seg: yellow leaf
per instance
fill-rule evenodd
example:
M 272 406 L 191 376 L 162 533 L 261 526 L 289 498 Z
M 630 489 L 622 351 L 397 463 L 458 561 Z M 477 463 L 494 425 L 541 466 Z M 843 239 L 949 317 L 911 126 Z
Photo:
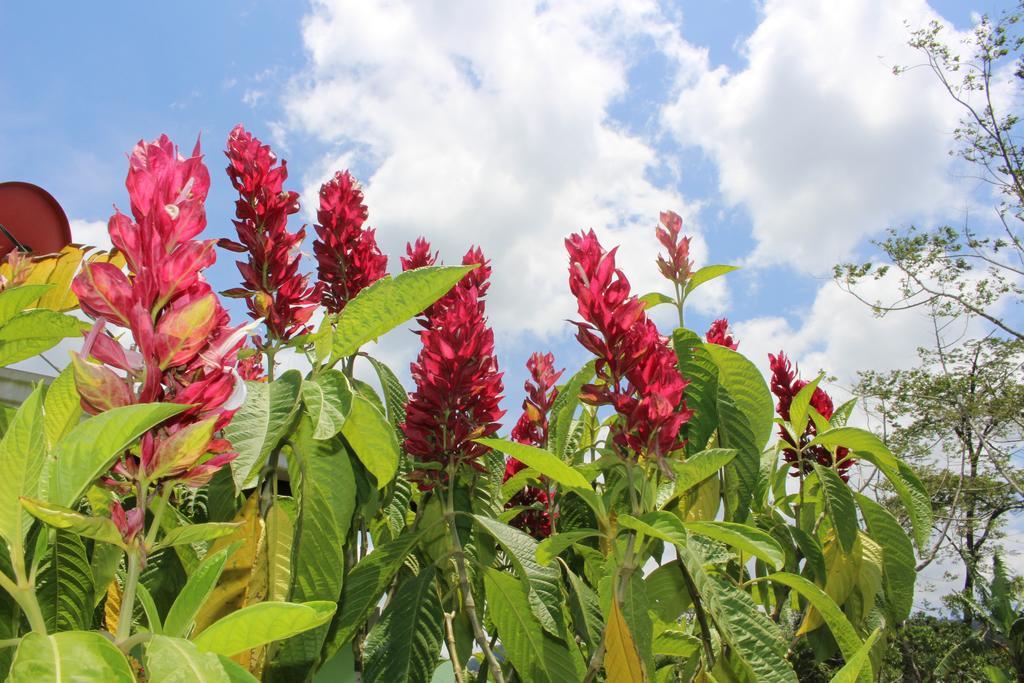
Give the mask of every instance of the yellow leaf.
M 634 641 L 616 600 L 612 599 L 609 616 L 605 632 L 605 638 L 606 650 L 604 664 L 608 683 L 636 683 L 647 680 L 643 665 Z
M 715 475 L 707 479 L 697 486 L 686 493 L 680 503 L 680 508 L 684 521 L 693 521 L 712 520 L 716 517 L 720 503 L 721 483 L 719 476 Z
M 110 633 L 116 633 L 118 625 L 120 609 L 121 609 L 121 588 L 117 581 L 113 580 L 108 587 L 104 609 L 104 622 L 106 630 Z
M 863 533 L 859 533 L 849 554 L 844 554 L 833 532 L 829 532 L 823 544 L 823 551 L 826 567 L 826 581 L 825 592 L 841 607 L 847 602 L 855 588 L 864 565 L 865 539 L 874 547 L 878 545 Z M 796 635 L 801 636 L 823 625 L 823 620 L 819 612 L 812 607 L 808 611 Z
M 29 273 L 24 284 L 50 284 L 54 286 L 40 298 L 35 306 L 61 312 L 71 311 L 78 307 L 78 299 L 71 290 L 71 284 L 83 261 L 94 262 L 109 262 L 120 268 L 125 266 L 124 256 L 116 250 L 106 251 L 98 251 L 93 247 L 74 244 L 69 244 L 58 253 L 32 257 Z M 10 264 L 5 261 L 0 266 L 0 276 L 9 278 L 11 274 Z

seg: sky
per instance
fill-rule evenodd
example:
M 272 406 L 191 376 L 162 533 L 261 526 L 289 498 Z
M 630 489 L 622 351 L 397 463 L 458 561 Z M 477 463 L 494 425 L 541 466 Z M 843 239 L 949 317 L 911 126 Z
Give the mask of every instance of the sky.
M 57 16 L 46 3 L 0 3 L 0 36 L 6 68 L 0 69 L 0 180 L 32 181 L 51 191 L 68 213 L 76 241 L 102 245 L 113 205 L 126 209 L 126 154 L 137 141 L 166 133 L 187 152 L 199 136 L 214 180 L 207 205 L 210 237 L 230 236 L 233 197 L 222 156 L 227 133 L 240 121 L 288 161 L 290 184 L 304 199 L 291 227 L 315 221 L 316 188 L 335 171 L 348 168 L 364 183 L 370 220 L 395 272 L 405 244 L 424 234 L 451 264 L 475 243 L 494 261 L 489 307 L 505 381 L 510 425 L 517 413 L 528 354 L 549 349 L 570 372 L 587 359 L 566 322 L 577 313 L 568 291 L 563 239 L 571 232 L 594 227 L 606 247 L 620 246 L 619 259 L 637 294 L 665 288 L 654 265 L 658 213 L 670 209 L 683 216 L 697 265 L 731 262 L 742 269 L 699 290 L 688 310 L 687 325 L 702 332 L 714 318 L 728 317 L 747 355 L 766 370 L 768 353 L 786 349 L 809 378 L 822 368 L 836 378 L 829 390 L 842 399 L 862 368 L 885 370 L 909 365 L 933 333 L 927 319 L 913 312 L 880 319 L 830 280 L 832 264 L 873 256 L 871 241 L 888 228 L 991 220 L 992 200 L 948 156 L 958 112 L 925 69 L 894 76 L 893 66 L 920 64 L 922 58 L 906 46 L 910 30 L 936 19 L 951 40 L 965 35 L 979 13 L 997 14 L 1012 3 L 989 0 L 718 0 L 632 0 L 426 2 L 321 0 L 313 2 L 68 3 Z M 405 378 L 418 342 L 408 331 L 395 331 L 373 350 Z M 236 286 L 234 255 L 222 252 L 209 277 L 218 290 Z M 870 283 L 863 295 L 886 300 L 894 291 L 894 281 Z M 656 319 L 668 332 L 672 315 L 658 312 Z M 315 267 L 307 241 L 304 269 Z

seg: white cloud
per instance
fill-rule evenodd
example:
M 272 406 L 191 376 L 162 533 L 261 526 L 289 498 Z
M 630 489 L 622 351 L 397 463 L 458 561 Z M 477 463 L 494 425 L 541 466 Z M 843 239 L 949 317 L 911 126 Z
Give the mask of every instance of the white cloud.
M 761 23 L 743 46 L 748 65 L 737 72 L 706 65 L 696 78 L 689 67 L 680 74 L 680 97 L 663 111 L 663 121 L 683 144 L 699 146 L 717 163 L 721 193 L 728 204 L 744 206 L 750 213 L 756 245 L 752 258 L 753 263 L 790 263 L 802 272 L 821 273 L 849 253 L 866 236 L 905 220 L 962 214 L 966 199 L 949 174 L 951 135 L 958 114 L 953 104 L 928 69 L 911 70 L 898 78 L 892 75 L 892 66 L 922 63 L 922 56 L 907 47 L 908 26 L 919 27 L 938 17 L 923 0 L 848 0 L 824 3 L 813 0 L 766 0 Z M 959 37 L 947 29 L 943 36 L 953 44 Z
M 93 246 L 105 250 L 109 250 L 112 246 L 110 240 L 106 221 L 90 221 L 79 219 L 72 219 L 70 222 L 72 241 L 78 244 Z
M 561 239 L 584 227 L 596 227 L 608 247 L 621 243 L 621 260 L 640 294 L 657 287 L 654 229 L 659 211 L 673 208 L 693 222 L 695 207 L 647 178 L 662 163 L 652 143 L 626 132 L 608 117 L 609 107 L 628 94 L 628 70 L 636 54 L 651 44 L 685 62 L 695 55 L 652 2 L 587 2 L 395 3 L 318 1 L 304 23 L 304 39 L 311 63 L 286 96 L 288 132 L 307 134 L 329 145 L 319 170 L 306 176 L 304 197 L 315 197 L 319 181 L 352 161 L 375 170 L 365 180 L 371 222 L 394 262 L 406 242 L 425 234 L 448 262 L 457 262 L 471 244 L 479 244 L 494 263 L 490 313 L 499 336 L 518 336 L 522 331 L 547 336 L 566 329 L 562 321 L 575 313 L 566 285 L 566 258 Z M 718 287 L 705 305 L 720 308 L 727 293 Z M 694 241 L 695 256 L 702 261 L 707 249 L 699 235 Z

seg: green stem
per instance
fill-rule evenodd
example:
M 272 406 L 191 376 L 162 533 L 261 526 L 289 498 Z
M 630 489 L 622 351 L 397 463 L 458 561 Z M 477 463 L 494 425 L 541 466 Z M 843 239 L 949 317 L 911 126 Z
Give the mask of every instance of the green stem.
M 678 283 L 674 283 L 676 298 L 676 305 L 678 313 L 679 325 L 680 328 L 684 327 L 684 312 L 685 296 L 683 287 Z
M 448 478 L 448 494 L 446 504 L 445 516 L 450 533 L 453 549 L 453 555 L 456 562 L 462 596 L 462 602 L 473 631 L 475 639 L 482 651 L 496 683 L 505 683 L 503 672 L 492 651 L 478 617 L 466 566 L 465 557 L 455 520 L 454 499 L 455 475 L 454 468 L 449 465 Z
M 267 361 L 267 376 L 268 382 L 274 381 L 275 373 L 275 367 L 276 363 L 275 359 L 277 350 L 274 346 L 267 346 L 264 351 Z
M 44 617 L 43 617 L 34 586 L 29 585 L 18 589 L 12 595 L 24 612 L 33 632 L 43 635 L 47 635 L 47 630 Z
M 120 608 L 117 631 L 115 638 L 118 643 L 124 643 L 130 636 L 135 597 L 137 590 L 140 573 L 139 549 L 129 550 L 129 557 L 127 575 Z
M 162 517 L 166 509 L 169 496 L 171 492 L 171 487 L 165 486 L 161 492 L 154 506 L 152 524 L 145 538 L 144 547 L 147 551 L 152 547 L 156 539 L 156 536 L 159 530 Z

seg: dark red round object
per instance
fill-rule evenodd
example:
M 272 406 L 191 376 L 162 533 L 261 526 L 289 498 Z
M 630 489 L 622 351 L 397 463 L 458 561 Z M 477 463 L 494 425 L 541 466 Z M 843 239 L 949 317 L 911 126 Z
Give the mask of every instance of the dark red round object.
M 36 255 L 40 255 L 58 252 L 72 241 L 68 218 L 59 203 L 44 189 L 27 182 L 11 181 L 0 183 L 0 224 L 19 242 Z M 4 257 L 17 246 L 0 229 L 0 258 Z

